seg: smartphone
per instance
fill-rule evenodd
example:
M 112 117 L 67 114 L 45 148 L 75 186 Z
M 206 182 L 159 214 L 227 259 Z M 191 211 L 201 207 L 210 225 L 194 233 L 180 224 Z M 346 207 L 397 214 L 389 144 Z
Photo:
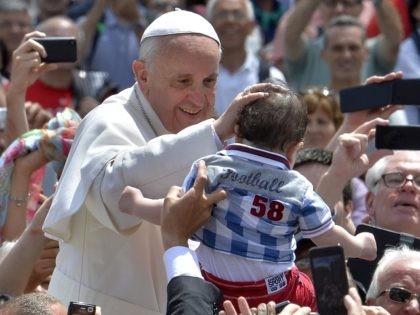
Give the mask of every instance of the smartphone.
M 406 150 L 420 150 L 420 126 L 399 126 L 395 125 L 381 126 L 376 126 L 375 143 L 375 147 L 378 149 Z
M 47 55 L 46 57 L 41 59 L 43 62 L 48 63 L 73 62 L 77 61 L 77 43 L 75 37 L 45 37 L 41 38 L 34 38 L 34 40 L 40 43 L 45 48 Z
M 309 251 L 310 262 L 318 309 L 318 313 L 321 315 L 346 315 L 347 311 L 344 305 L 344 296 L 347 294 L 349 289 L 343 250 L 341 246 L 330 246 L 328 247 L 312 247 Z
M 95 315 L 96 309 L 96 305 L 92 304 L 87 304 L 89 303 L 71 301 L 68 308 L 68 315 Z
M 420 79 L 400 79 L 398 80 L 394 80 L 370 84 L 343 89 L 340 92 L 340 105 L 342 113 L 356 111 L 366 109 L 370 109 L 385 106 L 390 104 L 413 105 L 420 105 L 420 95 L 418 92 L 420 89 Z

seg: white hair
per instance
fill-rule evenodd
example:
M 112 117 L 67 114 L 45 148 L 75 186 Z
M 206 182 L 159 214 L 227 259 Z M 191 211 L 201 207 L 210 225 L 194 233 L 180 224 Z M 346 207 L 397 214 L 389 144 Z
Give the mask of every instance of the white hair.
M 391 266 L 401 261 L 417 261 L 416 265 L 420 265 L 420 251 L 408 248 L 406 245 L 402 245 L 397 248 L 390 248 L 385 250 L 384 254 L 378 263 L 374 273 L 368 290 L 366 295 L 366 299 L 373 299 L 377 298 L 380 293 L 379 290 L 379 283 L 378 279 L 382 274 L 387 272 Z
M 389 155 L 384 157 L 379 160 L 370 168 L 368 170 L 366 173 L 365 180 L 366 186 L 368 187 L 369 191 L 376 192 L 375 189 L 378 182 L 383 174 L 384 174 L 386 166 L 387 166 L 392 156 L 393 155 Z

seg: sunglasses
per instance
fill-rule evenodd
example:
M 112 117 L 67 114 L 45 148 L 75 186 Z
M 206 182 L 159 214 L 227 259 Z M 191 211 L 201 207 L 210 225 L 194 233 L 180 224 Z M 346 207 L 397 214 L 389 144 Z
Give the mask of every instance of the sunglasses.
M 420 295 L 412 293 L 410 290 L 404 288 L 398 287 L 392 287 L 392 288 L 385 290 L 378 295 L 378 297 L 386 293 L 387 293 L 389 299 L 394 302 L 399 303 L 405 304 L 410 302 L 414 296 L 417 300 L 419 304 L 420 302 Z

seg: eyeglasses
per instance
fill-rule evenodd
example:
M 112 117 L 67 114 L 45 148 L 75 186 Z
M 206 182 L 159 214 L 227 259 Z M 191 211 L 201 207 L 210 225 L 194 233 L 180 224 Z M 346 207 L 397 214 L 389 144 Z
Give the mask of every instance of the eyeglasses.
M 381 177 L 386 187 L 391 188 L 399 188 L 403 187 L 406 183 L 407 181 L 411 181 L 417 188 L 420 188 L 420 175 L 418 175 L 414 176 L 410 174 L 408 175 L 398 172 L 393 172 L 395 173 L 391 173 L 383 174 Z
M 362 3 L 362 0 L 324 0 L 323 2 L 326 6 L 331 7 L 336 7 L 338 3 L 340 3 L 345 7 L 353 7 Z
M 387 293 L 389 299 L 394 302 L 399 303 L 405 304 L 410 302 L 414 296 L 416 298 L 419 304 L 420 304 L 420 295 L 412 293 L 410 290 L 404 288 L 398 287 L 392 287 L 389 289 L 385 290 L 378 295 L 378 297 L 386 293 Z

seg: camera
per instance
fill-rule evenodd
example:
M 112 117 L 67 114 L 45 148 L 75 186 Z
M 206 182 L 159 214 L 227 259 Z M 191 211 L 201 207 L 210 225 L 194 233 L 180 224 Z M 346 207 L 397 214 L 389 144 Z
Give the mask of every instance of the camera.
M 341 111 L 344 113 L 367 109 L 373 109 L 391 104 L 412 105 L 420 105 L 420 96 L 418 92 L 420 88 L 420 79 L 400 79 L 398 80 L 393 80 L 380 83 L 375 83 L 348 88 L 340 90 L 340 101 Z
M 96 305 L 82 302 L 77 302 L 71 301 L 68 308 L 68 315 L 95 315 L 96 309 Z
M 420 150 L 420 142 L 418 139 L 420 135 L 420 126 L 399 126 L 395 125 L 381 126 L 376 126 L 375 141 L 375 145 L 377 149 L 407 150 Z
M 41 38 L 35 38 L 33 39 L 42 45 L 46 51 L 47 55 L 45 58 L 41 58 L 41 61 L 47 63 L 73 62 L 77 61 L 77 43 L 75 37 L 45 37 Z

